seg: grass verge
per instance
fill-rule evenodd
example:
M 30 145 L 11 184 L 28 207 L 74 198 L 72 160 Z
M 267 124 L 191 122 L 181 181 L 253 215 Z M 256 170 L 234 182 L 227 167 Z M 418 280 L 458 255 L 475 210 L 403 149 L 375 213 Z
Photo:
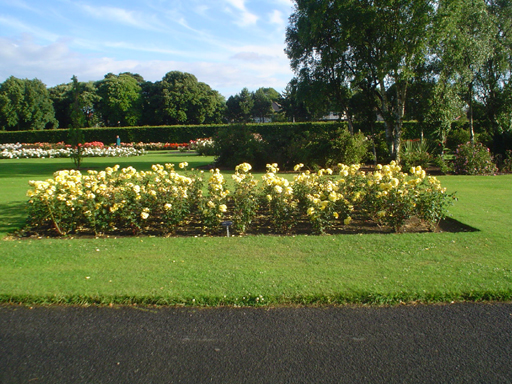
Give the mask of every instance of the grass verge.
M 0 242 L 0 302 L 34 304 L 121 304 L 213 306 L 222 305 L 260 305 L 393 304 L 404 302 L 440 302 L 494 300 L 508 301 L 512 299 L 512 206 L 511 197 L 512 175 L 493 177 L 447 176 L 440 179 L 450 192 L 456 191 L 459 200 L 451 210 L 450 216 L 479 230 L 475 232 L 411 234 L 389 234 L 283 237 L 279 236 L 170 238 L 142 237 L 132 238 L 4 240 Z M 70 161 L 66 159 L 38 160 L 0 160 L 0 178 L 4 186 L 0 198 L 0 237 L 19 227 L 24 223 L 23 207 L 28 180 L 48 178 L 55 170 L 70 167 Z M 102 168 L 118 163 L 122 166 L 132 165 L 138 169 L 147 169 L 155 163 L 188 161 L 194 168 L 212 159 L 197 157 L 185 157 L 178 154 L 155 153 L 145 157 L 121 159 L 88 159 L 84 166 Z

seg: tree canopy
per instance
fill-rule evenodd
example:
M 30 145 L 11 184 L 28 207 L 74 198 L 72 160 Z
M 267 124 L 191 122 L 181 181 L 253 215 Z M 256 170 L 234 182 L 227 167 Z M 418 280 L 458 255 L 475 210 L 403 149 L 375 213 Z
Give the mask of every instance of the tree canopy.
M 296 0 L 286 35 L 286 51 L 295 74 L 293 82 L 294 94 L 314 115 L 328 110 L 342 113 L 349 123 L 354 116 L 361 115 L 354 100 L 365 101 L 368 114 L 373 115 L 373 108 L 384 122 L 391 156 L 399 159 L 403 120 L 407 115 L 437 124 L 439 139 L 443 140 L 451 120 L 465 110 L 471 124 L 473 117 L 473 104 L 482 104 L 487 117 L 499 132 L 511 128 L 512 122 L 510 90 L 512 1 L 507 0 Z
M 45 85 L 38 79 L 31 80 L 25 79 L 19 79 L 11 76 L 4 82 L 0 84 L 0 125 L 3 130 L 41 130 L 47 128 L 53 128 L 58 126 L 58 122 L 55 118 L 55 114 L 50 95 Z

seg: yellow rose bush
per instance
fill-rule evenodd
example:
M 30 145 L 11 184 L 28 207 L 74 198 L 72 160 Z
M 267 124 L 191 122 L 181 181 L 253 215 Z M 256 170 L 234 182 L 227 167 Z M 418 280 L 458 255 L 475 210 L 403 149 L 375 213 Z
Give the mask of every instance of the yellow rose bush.
M 297 206 L 298 208 L 297 200 L 293 193 L 293 189 L 288 180 L 276 175 L 279 170 L 278 165 L 274 163 L 266 165 L 267 170 L 266 174 L 262 176 L 261 205 L 264 210 L 264 214 L 268 217 L 271 226 L 274 231 L 281 233 L 286 233 L 291 229 L 296 221 L 298 213 Z
M 250 172 L 252 166 L 247 163 L 242 163 L 235 168 L 235 174 L 231 176 L 234 181 L 235 185 L 234 191 L 232 196 L 233 208 L 233 217 L 234 229 L 241 233 L 245 233 L 254 220 L 259 208 L 259 202 L 257 188 L 258 183 Z
M 209 176 L 202 171 L 187 171 L 188 163 L 180 163 L 178 172 L 173 164 L 154 164 L 150 171 L 138 171 L 132 167 L 109 167 L 102 171 L 89 171 L 84 174 L 74 170 L 56 172 L 53 178 L 43 181 L 30 181 L 29 198 L 29 223 L 35 231 L 53 232 L 62 235 L 81 232 L 98 234 L 119 233 L 145 233 L 172 234 L 181 228 L 201 228 L 205 234 L 219 233 L 221 221 L 232 220 L 235 233 L 243 234 L 250 231 L 255 222 L 268 227 L 275 233 L 290 233 L 300 226 L 320 235 L 340 226 L 350 226 L 353 219 L 373 222 L 400 232 L 410 218 L 417 217 L 432 229 L 446 216 L 448 207 L 454 200 L 454 194 L 448 194 L 435 177 L 430 176 L 420 167 L 412 167 L 406 174 L 394 161 L 387 165 L 378 165 L 373 172 L 364 172 L 359 165 L 341 165 L 312 172 L 304 169 L 303 163 L 294 167 L 296 173 L 292 181 L 278 175 L 278 164 L 269 164 L 259 183 L 250 172 L 252 168 L 248 163 L 238 164 L 233 175 L 234 188 L 231 193 L 226 187 L 226 181 L 219 169 L 211 169 Z
M 314 233 L 320 234 L 331 228 L 335 221 L 346 223 L 350 222 L 350 213 L 353 207 L 341 192 L 339 181 L 335 177 L 331 168 L 326 169 L 320 169 L 317 173 L 312 173 L 308 171 L 302 172 L 294 177 L 293 189 L 300 212 L 306 212 L 307 219 L 311 223 Z M 303 167 L 295 167 L 296 172 Z
M 210 176 L 208 180 L 208 194 L 199 200 L 198 209 L 199 207 L 199 216 L 202 223 L 204 232 L 211 233 L 218 229 L 227 211 L 227 207 L 226 203 L 229 192 L 225 187 L 226 182 L 223 175 L 221 174 L 219 169 L 212 169 L 210 172 Z

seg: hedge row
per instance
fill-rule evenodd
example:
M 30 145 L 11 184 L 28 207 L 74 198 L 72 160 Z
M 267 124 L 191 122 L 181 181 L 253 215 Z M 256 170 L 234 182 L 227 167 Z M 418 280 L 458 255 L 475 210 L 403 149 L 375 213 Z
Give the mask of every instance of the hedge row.
M 187 125 L 185 126 L 155 126 L 133 127 L 117 127 L 83 128 L 85 142 L 99 141 L 106 144 L 115 143 L 118 134 L 123 142 L 186 142 L 199 138 L 212 137 L 222 125 Z M 308 122 L 304 123 L 278 123 L 250 124 L 251 130 L 266 136 L 281 136 L 283 141 L 300 131 L 307 130 L 311 132 L 328 131 L 348 127 L 347 122 Z M 50 130 L 26 131 L 0 131 L 0 143 L 26 143 L 47 142 L 51 143 L 64 142 L 69 143 L 68 129 L 54 129 Z M 419 138 L 419 125 L 414 122 L 405 122 L 403 136 L 406 139 Z M 369 133 L 368 127 L 361 123 L 355 123 L 354 130 Z M 376 132 L 384 132 L 384 124 L 380 122 L 376 124 Z

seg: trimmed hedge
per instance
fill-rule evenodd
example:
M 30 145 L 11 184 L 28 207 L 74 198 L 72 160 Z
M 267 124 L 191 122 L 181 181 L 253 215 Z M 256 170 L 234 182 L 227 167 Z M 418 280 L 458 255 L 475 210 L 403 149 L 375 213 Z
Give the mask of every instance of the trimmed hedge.
M 125 127 L 82 128 L 86 142 L 100 141 L 106 144 L 115 143 L 118 134 L 123 142 L 186 142 L 200 138 L 213 137 L 219 128 L 227 125 L 187 125 L 185 126 L 159 126 Z M 310 134 L 336 130 L 340 128 L 348 128 L 348 124 L 344 122 L 301 122 L 299 123 L 280 123 L 248 124 L 251 131 L 259 133 L 265 137 L 279 137 L 279 141 L 286 141 L 307 130 Z M 54 129 L 50 130 L 26 131 L 0 131 L 0 143 L 29 143 L 44 142 L 55 143 L 63 141 L 68 142 L 68 129 Z M 402 135 L 403 139 L 416 139 L 420 137 L 420 125 L 415 122 L 404 122 Z M 369 134 L 371 130 L 363 123 L 354 123 L 354 130 Z M 383 122 L 375 122 L 375 133 L 384 132 L 385 128 Z
M 82 131 L 86 142 L 98 141 L 108 144 L 115 143 L 118 134 L 123 142 L 142 142 L 146 143 L 155 142 L 162 142 L 179 143 L 188 142 L 197 138 L 210 137 L 217 131 L 218 126 L 212 125 L 192 125 L 188 126 L 124 127 L 88 128 L 83 128 Z M 54 130 L 26 131 L 0 131 L 0 143 L 29 143 L 44 142 L 55 143 L 63 141 L 69 144 L 68 129 L 58 129 Z

